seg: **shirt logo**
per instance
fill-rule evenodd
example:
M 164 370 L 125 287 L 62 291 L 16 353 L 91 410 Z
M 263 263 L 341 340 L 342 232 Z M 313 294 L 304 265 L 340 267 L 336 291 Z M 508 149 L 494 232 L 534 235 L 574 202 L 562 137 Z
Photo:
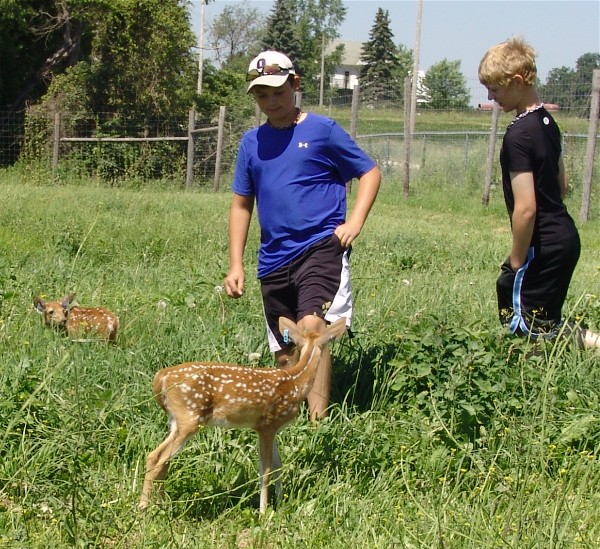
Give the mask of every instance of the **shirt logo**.
M 298 147 L 301 148 L 308 148 L 308 142 L 298 142 Z

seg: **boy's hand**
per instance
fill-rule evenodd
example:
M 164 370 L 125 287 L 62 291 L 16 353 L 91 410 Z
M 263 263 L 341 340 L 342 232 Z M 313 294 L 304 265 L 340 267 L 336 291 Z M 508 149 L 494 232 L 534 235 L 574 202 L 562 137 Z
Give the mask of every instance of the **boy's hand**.
M 244 291 L 244 274 L 243 270 L 230 270 L 225 279 L 224 280 L 224 287 L 226 294 L 230 297 L 234 298 L 238 298 L 242 296 Z
M 360 233 L 362 228 L 349 221 L 340 225 L 335 229 L 334 233 L 339 239 L 343 247 L 348 248 L 352 243 L 356 239 Z

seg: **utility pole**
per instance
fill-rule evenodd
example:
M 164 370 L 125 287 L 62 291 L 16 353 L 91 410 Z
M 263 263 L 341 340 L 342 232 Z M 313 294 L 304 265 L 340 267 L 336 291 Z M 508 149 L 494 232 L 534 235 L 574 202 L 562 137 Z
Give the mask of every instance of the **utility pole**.
M 410 135 L 414 134 L 415 129 L 417 98 L 417 91 L 419 76 L 419 66 L 420 44 L 422 10 L 423 0 L 418 0 L 416 32 L 416 39 L 414 53 L 414 62 L 412 74 L 411 101 L 410 126 Z
M 200 20 L 199 43 L 198 47 L 199 51 L 198 70 L 197 90 L 197 94 L 200 95 L 202 94 L 203 66 L 204 38 L 204 30 L 205 8 L 208 0 L 200 0 Z
M 410 166 L 411 150 L 415 127 L 419 62 L 422 7 L 423 0 L 418 0 L 416 34 L 416 40 L 414 52 L 414 62 L 412 72 L 412 83 L 409 83 L 407 77 L 404 90 L 405 115 L 404 130 L 404 152 L 403 175 L 403 193 L 405 198 L 408 198 L 410 186 Z M 410 101 L 406 100 L 409 89 L 410 84 Z
M 325 34 L 326 33 L 322 32 L 321 49 L 321 56 L 320 79 L 319 102 L 319 107 L 323 107 L 324 97 L 324 85 L 325 69 L 324 71 L 325 63 L 325 47 L 326 45 Z

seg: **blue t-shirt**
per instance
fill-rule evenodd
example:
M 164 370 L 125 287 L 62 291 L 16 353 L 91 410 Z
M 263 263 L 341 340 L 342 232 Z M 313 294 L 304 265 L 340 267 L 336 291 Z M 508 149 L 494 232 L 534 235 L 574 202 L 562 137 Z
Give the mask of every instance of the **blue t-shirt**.
M 375 166 L 375 162 L 359 148 L 349 135 L 334 121 L 325 117 L 309 113 L 301 123 L 287 130 L 276 129 L 264 124 L 245 133 L 240 143 L 232 189 L 237 194 L 245 196 L 255 196 L 261 233 L 261 242 L 258 259 L 258 279 L 288 264 L 316 242 L 332 234 L 337 226 L 345 222 L 346 210 L 346 182 L 362 176 Z

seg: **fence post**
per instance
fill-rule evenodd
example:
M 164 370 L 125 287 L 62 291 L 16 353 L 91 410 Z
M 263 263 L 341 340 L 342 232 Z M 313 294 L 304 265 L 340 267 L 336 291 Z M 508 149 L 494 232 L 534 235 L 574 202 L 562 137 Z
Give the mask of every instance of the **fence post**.
M 56 112 L 54 116 L 54 136 L 53 145 L 52 166 L 52 170 L 54 174 L 57 169 L 58 162 L 59 156 L 60 134 L 61 117 L 60 112 Z
M 213 187 L 213 191 L 217 192 L 219 189 L 221 170 L 222 153 L 223 145 L 224 128 L 225 120 L 225 106 L 220 106 L 218 122 L 217 143 L 215 166 L 215 170 Z
M 410 77 L 406 77 L 404 84 L 404 149 L 403 172 L 403 194 L 405 198 L 408 198 L 410 185 L 410 167 L 411 145 L 412 136 L 411 133 L 411 122 L 410 118 L 411 114 L 411 103 L 410 99 L 411 85 L 411 81 Z
M 489 201 L 492 179 L 493 167 L 497 135 L 497 131 L 500 107 L 499 107 L 498 103 L 494 102 L 492 112 L 492 123 L 490 132 L 490 136 L 488 154 L 486 165 L 486 170 L 482 200 L 482 206 L 489 206 Z
M 355 140 L 357 136 L 358 116 L 360 101 L 359 85 L 354 85 L 352 94 L 351 113 L 349 133 L 351 137 Z M 346 189 L 347 193 L 351 193 L 352 187 L 352 180 L 346 182 Z
M 588 133 L 582 197 L 582 203 L 580 213 L 580 221 L 584 222 L 588 221 L 591 194 L 591 190 L 596 140 L 596 136 L 598 128 L 598 121 L 600 106 L 600 69 L 594 69 L 592 79 L 592 91 Z
M 358 120 L 359 104 L 360 103 L 359 96 L 359 86 L 355 85 L 353 88 L 351 108 L 350 130 L 349 132 L 352 138 L 356 141 Z
M 187 155 L 186 176 L 186 180 L 185 185 L 187 189 L 191 189 L 193 184 L 193 177 L 194 155 L 194 141 L 193 132 L 195 124 L 195 116 L 194 109 L 190 109 L 188 115 L 188 130 Z

